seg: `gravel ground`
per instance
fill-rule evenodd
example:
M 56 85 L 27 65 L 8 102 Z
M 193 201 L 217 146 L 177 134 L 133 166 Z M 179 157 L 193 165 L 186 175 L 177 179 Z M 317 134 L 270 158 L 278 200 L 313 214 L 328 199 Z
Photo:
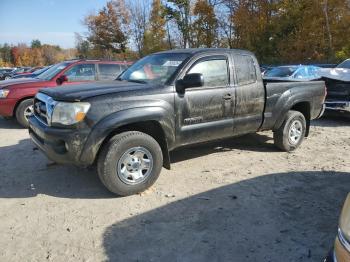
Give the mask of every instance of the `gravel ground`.
M 72 166 L 52 165 L 40 151 L 34 149 L 27 132 L 12 121 L 0 120 L 0 261 L 207 261 L 235 261 L 239 262 L 268 261 L 321 261 L 331 247 L 336 233 L 337 222 L 342 203 L 350 189 L 350 119 L 333 115 L 313 122 L 310 136 L 297 151 L 290 153 L 279 152 L 273 145 L 271 132 L 259 133 L 179 150 L 172 153 L 172 170 L 163 170 L 160 178 L 152 188 L 140 195 L 121 198 L 116 198 L 102 186 L 93 170 L 80 169 Z

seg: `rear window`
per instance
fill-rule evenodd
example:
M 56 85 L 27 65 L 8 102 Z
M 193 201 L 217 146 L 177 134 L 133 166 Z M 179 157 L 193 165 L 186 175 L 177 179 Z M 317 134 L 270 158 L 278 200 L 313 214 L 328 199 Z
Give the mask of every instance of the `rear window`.
M 112 80 L 116 79 L 119 74 L 124 70 L 125 70 L 124 66 L 116 64 L 98 64 L 99 68 L 99 79 L 102 80 Z
M 257 79 L 256 69 L 254 61 L 252 57 L 247 55 L 235 55 L 235 69 L 237 76 L 237 80 L 239 85 L 245 85 L 255 83 Z

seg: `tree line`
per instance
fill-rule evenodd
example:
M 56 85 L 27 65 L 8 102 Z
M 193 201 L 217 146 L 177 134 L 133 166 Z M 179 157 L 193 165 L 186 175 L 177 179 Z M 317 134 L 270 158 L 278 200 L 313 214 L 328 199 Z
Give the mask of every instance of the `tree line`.
M 63 60 L 74 58 L 76 55 L 76 49 L 63 49 L 58 46 L 54 45 L 43 44 L 38 40 L 32 40 L 30 47 L 25 44 L 11 45 L 6 43 L 0 46 L 0 67 L 4 67 L 13 66 L 17 67 L 22 66 L 41 66 L 54 64 Z
M 77 46 L 78 54 L 83 57 L 88 56 L 121 57 L 131 55 L 130 50 L 136 50 L 136 56 L 140 57 L 153 52 L 174 48 L 223 47 L 228 48 L 243 48 L 254 52 L 263 63 L 295 63 L 311 61 L 328 62 L 335 62 L 350 57 L 350 41 L 348 37 L 350 33 L 350 2 L 346 0 L 128 0 L 111 0 L 97 13 L 86 16 L 84 20 L 87 30 L 86 36 L 77 35 Z
M 75 33 L 76 49 L 62 49 L 58 46 L 42 44 L 37 40 L 33 40 L 30 47 L 24 44 L 13 46 L 7 44 L 0 46 L 0 66 L 9 65 L 41 65 L 52 64 L 62 60 L 75 57 L 86 58 L 105 58 L 110 59 L 133 60 L 154 52 L 177 48 L 217 47 L 247 49 L 255 53 L 260 61 L 266 64 L 290 63 L 327 62 L 336 62 L 350 57 L 350 1 L 346 0 L 109 0 L 104 7 L 96 12 L 88 14 L 82 19 L 87 32 L 82 34 Z

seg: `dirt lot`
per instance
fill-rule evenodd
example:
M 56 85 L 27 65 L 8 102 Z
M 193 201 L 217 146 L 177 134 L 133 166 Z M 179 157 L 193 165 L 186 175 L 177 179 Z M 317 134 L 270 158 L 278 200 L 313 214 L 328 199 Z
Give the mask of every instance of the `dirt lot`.
M 26 130 L 20 128 L 13 122 L 0 119 L 0 261 L 210 261 L 321 261 L 331 246 L 336 233 L 337 221 L 342 203 L 350 189 L 350 119 L 331 116 L 314 122 L 310 136 L 296 152 L 286 153 L 277 151 L 272 144 L 272 133 L 266 132 L 180 150 L 172 153 L 172 171 L 164 170 L 155 186 L 141 195 L 121 198 L 116 198 L 104 189 L 93 171 L 69 166 L 51 165 L 40 151 L 34 150 Z

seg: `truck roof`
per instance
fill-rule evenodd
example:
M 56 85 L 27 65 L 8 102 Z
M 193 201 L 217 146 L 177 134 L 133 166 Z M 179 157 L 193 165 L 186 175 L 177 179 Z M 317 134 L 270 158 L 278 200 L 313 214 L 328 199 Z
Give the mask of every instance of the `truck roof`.
M 251 52 L 246 50 L 240 49 L 219 48 L 218 48 L 188 48 L 184 49 L 173 49 L 160 52 L 156 53 L 158 54 L 163 53 L 186 53 L 193 54 L 209 52 L 217 52 L 215 51 L 229 52 L 238 54 L 255 55 Z

